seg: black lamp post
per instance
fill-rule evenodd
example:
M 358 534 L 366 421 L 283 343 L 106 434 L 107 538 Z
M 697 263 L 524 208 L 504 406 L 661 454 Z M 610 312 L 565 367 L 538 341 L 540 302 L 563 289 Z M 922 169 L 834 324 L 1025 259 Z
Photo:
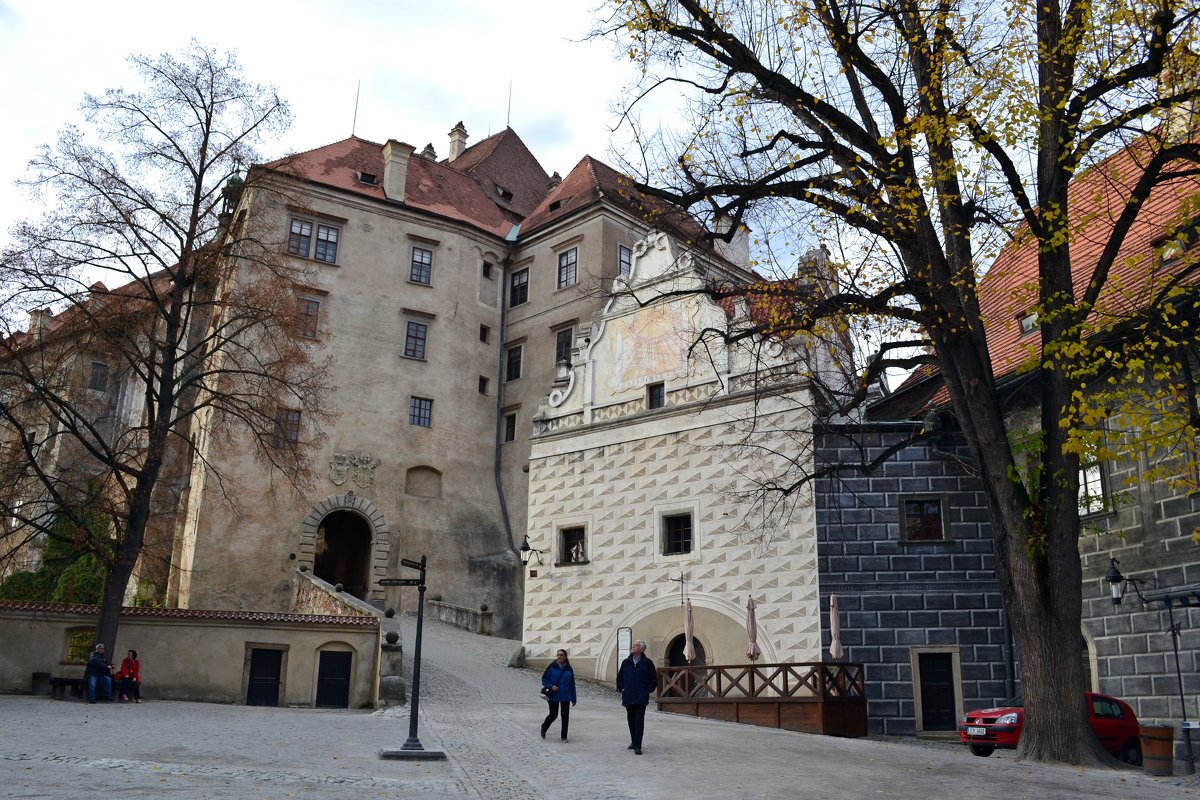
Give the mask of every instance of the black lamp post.
M 1126 589 L 1132 585 L 1137 596 L 1144 606 L 1156 600 L 1161 600 L 1167 607 L 1169 618 L 1169 625 L 1179 692 L 1185 748 L 1186 774 L 1195 774 L 1195 763 L 1186 708 L 1186 703 L 1179 659 L 1179 646 L 1180 628 L 1175 622 L 1173 616 L 1173 601 L 1169 591 L 1153 593 L 1159 595 L 1150 600 L 1144 595 L 1139 587 L 1140 580 L 1123 576 L 1118 567 L 1118 561 L 1114 558 L 1110 558 L 1110 566 L 1104 579 L 1110 586 L 1111 597 L 1115 608 L 1121 604 Z

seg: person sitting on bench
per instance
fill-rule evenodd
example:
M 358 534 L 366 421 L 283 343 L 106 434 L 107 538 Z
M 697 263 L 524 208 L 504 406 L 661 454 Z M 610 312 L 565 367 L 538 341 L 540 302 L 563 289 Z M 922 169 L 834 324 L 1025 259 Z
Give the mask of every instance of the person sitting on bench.
M 112 678 L 113 666 L 105 654 L 105 647 L 104 643 L 97 643 L 90 656 L 85 669 L 85 675 L 88 703 L 97 703 L 97 684 L 100 685 L 102 697 L 105 701 L 112 701 Z

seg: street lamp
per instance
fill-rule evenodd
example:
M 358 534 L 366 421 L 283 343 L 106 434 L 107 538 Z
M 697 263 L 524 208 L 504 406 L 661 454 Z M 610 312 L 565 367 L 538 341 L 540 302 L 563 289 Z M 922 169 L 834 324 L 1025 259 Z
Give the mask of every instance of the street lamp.
M 1123 576 L 1118 567 L 1118 561 L 1114 558 L 1110 558 L 1110 566 L 1104 578 L 1110 586 L 1111 597 L 1115 608 L 1120 605 L 1125 591 L 1129 585 L 1133 586 L 1135 593 L 1145 607 L 1155 601 L 1161 601 L 1166 605 L 1169 616 L 1169 632 L 1171 636 L 1181 706 L 1182 724 L 1185 746 L 1185 757 L 1187 774 L 1194 774 L 1194 757 L 1191 736 L 1191 729 L 1186 710 L 1186 703 L 1179 659 L 1179 650 L 1180 626 L 1175 623 L 1173 615 L 1173 601 L 1172 590 L 1161 590 L 1150 593 L 1154 596 L 1148 599 L 1139 588 L 1139 580 Z
M 523 565 L 527 566 L 532 557 L 536 557 L 538 565 L 542 564 L 541 554 L 543 551 L 531 547 L 528 540 L 528 536 L 526 535 L 519 549 L 519 554 Z

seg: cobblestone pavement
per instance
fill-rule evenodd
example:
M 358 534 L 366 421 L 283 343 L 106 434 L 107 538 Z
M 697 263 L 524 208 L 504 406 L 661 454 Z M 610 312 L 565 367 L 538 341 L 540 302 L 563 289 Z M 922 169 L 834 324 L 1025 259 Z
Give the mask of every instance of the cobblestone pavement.
M 418 733 L 425 748 L 446 752 L 446 761 L 381 761 L 378 750 L 399 748 L 408 736 L 407 707 L 374 712 L 259 708 L 178 702 L 91 705 L 23 696 L 0 696 L 0 784 L 5 798 L 81 798 L 113 793 L 125 798 L 199 799 L 468 798 L 538 800 L 621 800 L 682 795 L 697 798 L 913 798 L 917 800 L 981 798 L 1060 800 L 1079 798 L 1179 798 L 1200 796 L 1192 779 L 1155 779 L 1133 770 L 1088 770 L 1035 766 L 1015 762 L 1008 753 L 982 760 L 953 745 L 890 740 L 845 740 L 648 712 L 645 756 L 628 752 L 624 715 L 613 688 L 584 681 L 571 720 L 570 743 L 560 743 L 556 726 L 543 741 L 537 731 L 546 707 L 537 695 L 538 673 L 506 668 L 519 642 L 477 636 L 431 621 L 425 629 Z M 401 631 L 407 652 L 411 652 L 413 621 L 408 617 L 385 623 Z

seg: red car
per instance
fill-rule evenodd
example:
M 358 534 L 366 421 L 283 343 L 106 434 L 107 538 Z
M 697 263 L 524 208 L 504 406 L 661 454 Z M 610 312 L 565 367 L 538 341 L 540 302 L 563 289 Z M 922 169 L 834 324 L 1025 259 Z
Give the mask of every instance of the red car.
M 1092 692 L 1085 692 L 1091 727 L 1106 750 L 1126 763 L 1137 765 L 1143 763 L 1137 719 L 1129 705 L 1119 699 Z M 1018 697 L 1003 701 L 998 707 L 969 711 L 958 727 L 961 741 L 969 746 L 973 754 L 983 757 L 990 756 L 996 748 L 1013 749 L 1018 744 L 1023 722 L 1023 701 Z

